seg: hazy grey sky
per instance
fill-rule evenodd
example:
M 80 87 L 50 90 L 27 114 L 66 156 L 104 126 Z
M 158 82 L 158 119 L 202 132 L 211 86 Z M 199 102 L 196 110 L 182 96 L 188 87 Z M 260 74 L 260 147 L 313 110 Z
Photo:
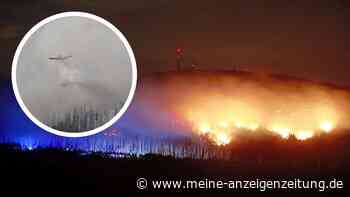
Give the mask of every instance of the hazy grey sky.
M 100 23 L 91 19 L 76 16 L 61 18 L 46 24 L 32 35 L 25 44 L 19 57 L 17 68 L 17 80 L 19 92 L 26 106 L 31 112 L 35 116 L 41 121 L 45 121 L 51 112 L 66 112 L 71 111 L 73 107 L 78 107 L 84 104 L 92 105 L 100 110 L 107 109 L 119 104 L 124 103 L 130 91 L 132 78 L 132 68 L 128 53 L 122 42 L 114 32 L 107 27 Z M 73 56 L 63 62 L 50 60 L 48 58 L 59 56 Z

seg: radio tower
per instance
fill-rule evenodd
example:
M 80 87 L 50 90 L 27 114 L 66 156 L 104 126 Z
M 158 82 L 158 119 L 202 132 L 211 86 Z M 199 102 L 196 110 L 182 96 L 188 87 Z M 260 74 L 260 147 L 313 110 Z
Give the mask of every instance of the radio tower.
M 176 59 L 177 67 L 177 71 L 181 71 L 182 66 L 184 62 L 183 51 L 183 49 L 181 48 L 176 48 Z

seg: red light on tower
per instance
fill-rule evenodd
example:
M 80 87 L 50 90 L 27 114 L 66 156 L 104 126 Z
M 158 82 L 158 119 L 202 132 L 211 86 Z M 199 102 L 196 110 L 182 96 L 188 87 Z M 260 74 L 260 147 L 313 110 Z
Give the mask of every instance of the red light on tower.
M 176 53 L 178 54 L 182 53 L 182 49 L 180 48 L 176 48 Z
M 183 49 L 178 47 L 177 49 L 176 47 L 176 58 L 177 66 L 177 70 L 180 71 L 183 63 L 184 62 L 183 55 Z

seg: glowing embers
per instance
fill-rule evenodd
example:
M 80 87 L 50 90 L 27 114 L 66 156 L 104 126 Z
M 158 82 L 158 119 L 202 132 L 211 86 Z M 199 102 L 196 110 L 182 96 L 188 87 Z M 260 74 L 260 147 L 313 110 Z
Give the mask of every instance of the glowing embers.
M 268 129 L 268 130 L 277 134 L 282 138 L 284 139 L 288 139 L 290 136 L 294 136 L 297 140 L 306 140 L 314 136 L 316 132 L 315 130 L 309 129 L 299 129 L 291 128 L 280 126 L 275 126 L 273 127 Z
M 268 129 L 268 130 L 278 134 L 279 135 L 284 139 L 288 139 L 291 133 L 291 129 L 285 127 L 277 126 L 273 126 L 272 128 Z
M 215 138 L 214 138 L 217 145 L 226 145 L 230 143 L 231 142 L 231 138 L 233 138 L 228 134 L 224 132 L 218 132 L 215 134 Z
M 238 130 L 247 130 L 254 131 L 259 128 L 259 124 L 255 123 L 243 124 L 239 122 L 230 121 L 220 121 L 216 124 L 212 123 L 211 124 L 205 121 L 202 121 L 195 129 L 198 131 L 199 135 L 203 136 L 207 136 L 210 140 L 212 140 L 218 145 L 225 145 L 229 144 L 232 140 L 234 133 Z
M 294 134 L 296 138 L 296 139 L 301 140 L 305 140 L 310 138 L 314 136 L 314 131 L 308 130 L 300 130 L 302 131 L 298 131 Z
M 327 133 L 331 132 L 334 128 L 335 127 L 333 123 L 329 121 L 323 121 L 325 122 L 321 122 L 320 127 L 321 130 Z
M 199 125 L 198 129 L 201 135 L 202 134 L 207 134 L 212 131 L 211 130 L 211 129 L 209 124 L 207 123 L 203 123 Z
M 228 123 L 228 122 L 223 121 L 219 123 L 219 124 L 211 126 L 210 124 L 206 122 L 199 124 L 197 129 L 199 133 L 199 135 L 208 137 L 209 139 L 214 141 L 217 145 L 226 145 L 230 143 L 232 138 L 231 131 L 232 133 L 232 129 Z
M 335 127 L 334 123 L 330 121 L 325 121 L 320 123 L 319 128 L 317 126 L 311 127 L 305 127 L 309 129 L 303 129 L 302 127 L 296 128 L 291 127 L 293 126 L 288 126 L 288 124 L 278 124 L 276 123 L 265 127 L 257 123 L 251 123 L 236 121 L 220 121 L 216 124 L 212 122 L 206 121 L 201 121 L 195 129 L 199 134 L 199 135 L 204 136 L 211 140 L 218 145 L 225 145 L 230 144 L 236 133 L 241 132 L 241 133 L 250 132 L 257 132 L 266 131 L 271 133 L 275 133 L 283 139 L 288 139 L 292 136 L 296 139 L 301 141 L 309 139 L 313 137 L 318 133 L 324 132 L 327 133 L 331 132 Z

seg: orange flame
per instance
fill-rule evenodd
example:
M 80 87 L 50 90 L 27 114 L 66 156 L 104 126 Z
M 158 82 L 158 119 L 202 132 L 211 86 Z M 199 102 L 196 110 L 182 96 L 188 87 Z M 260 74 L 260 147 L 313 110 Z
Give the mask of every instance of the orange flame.
M 237 110 L 235 111 L 226 110 L 222 112 L 221 110 L 209 110 L 210 112 L 206 113 L 202 105 L 198 110 L 198 112 L 191 110 L 191 115 L 197 115 L 198 118 L 191 117 L 190 119 L 194 126 L 194 130 L 198 131 L 199 135 L 205 135 L 218 145 L 225 145 L 230 144 L 235 132 L 244 131 L 256 131 L 265 130 L 278 135 L 283 139 L 287 139 L 291 136 L 295 136 L 296 139 L 301 140 L 306 140 L 315 136 L 316 132 L 323 132 L 328 133 L 335 129 L 335 123 L 329 119 L 321 121 L 317 121 L 318 116 L 312 117 L 309 116 L 305 119 L 308 121 L 303 121 L 302 118 L 296 118 L 289 115 L 272 117 L 270 121 L 265 120 L 266 124 L 262 124 L 263 120 L 259 120 L 260 116 L 257 115 L 258 113 L 251 109 L 242 111 Z M 240 116 L 233 116 L 234 112 L 240 114 Z M 223 118 L 226 116 L 234 118 Z M 315 123 L 319 122 L 319 124 Z

